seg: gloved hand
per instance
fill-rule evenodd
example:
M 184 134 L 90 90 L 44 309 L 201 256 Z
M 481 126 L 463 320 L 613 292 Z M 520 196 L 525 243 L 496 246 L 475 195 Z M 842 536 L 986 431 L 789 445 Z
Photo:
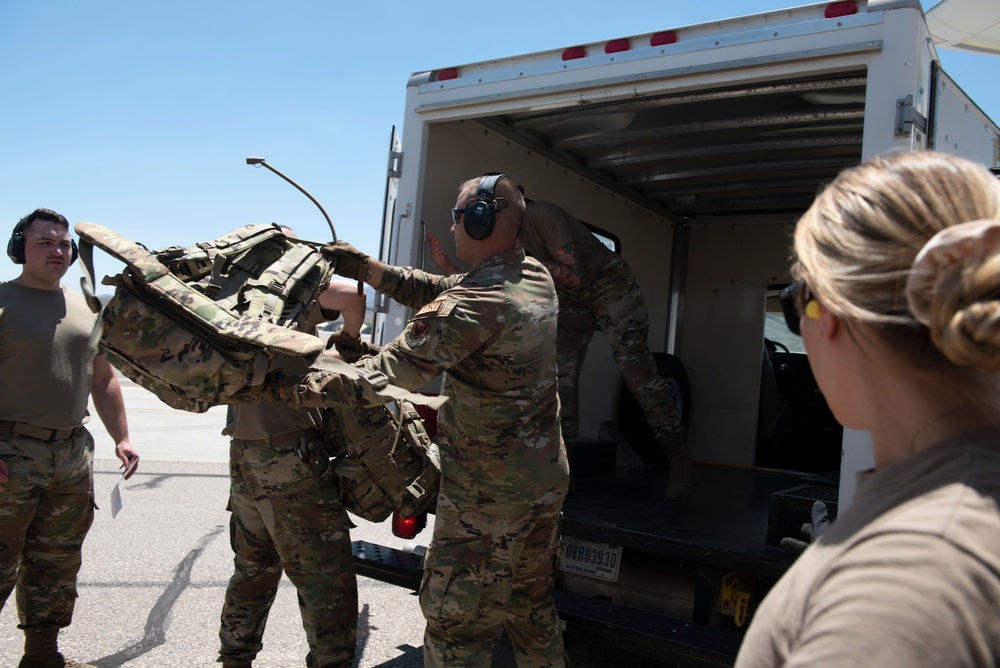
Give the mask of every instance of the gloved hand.
M 802 553 L 809 545 L 820 537 L 830 526 L 827 506 L 821 501 L 815 501 L 811 509 L 811 522 L 803 524 L 800 530 L 804 540 L 792 537 L 783 537 L 780 542 L 781 547 L 791 554 L 797 555 Z
M 354 363 L 364 355 L 367 354 L 367 346 L 360 338 L 356 338 L 341 330 L 332 334 L 329 338 L 326 348 L 334 347 L 342 360 L 349 363 Z
M 266 375 L 263 382 L 257 385 L 244 385 L 229 393 L 228 399 L 223 403 L 230 404 L 244 404 L 259 403 L 263 401 L 272 401 L 278 399 L 272 390 L 283 376 L 280 372 L 274 372 Z
M 339 241 L 324 248 L 333 258 L 334 271 L 337 275 L 357 280 L 362 284 L 367 277 L 369 256 L 347 243 Z

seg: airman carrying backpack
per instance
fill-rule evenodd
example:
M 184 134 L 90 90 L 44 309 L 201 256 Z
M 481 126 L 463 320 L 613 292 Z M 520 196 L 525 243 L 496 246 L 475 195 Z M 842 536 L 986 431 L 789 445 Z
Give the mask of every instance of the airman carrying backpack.
M 316 299 L 333 275 L 330 246 L 289 236 L 277 225 L 246 225 L 214 240 L 187 247 L 174 246 L 152 251 L 93 222 L 76 224 L 85 275 L 84 290 L 96 312 L 101 307 L 92 290 L 93 246 L 101 248 L 127 265 L 121 273 L 102 282 L 115 288 L 115 293 L 103 309 L 101 343 L 107 358 L 123 375 L 150 391 L 171 407 L 201 413 L 216 405 L 239 402 L 234 398 L 241 390 L 262 384 L 271 361 L 276 355 L 293 355 L 365 382 L 371 378 L 353 366 L 323 355 L 324 341 L 312 334 L 316 325 L 337 315 L 321 311 Z M 428 453 L 430 440 L 409 400 L 425 400 L 386 383 L 378 383 L 378 393 L 397 401 L 399 418 L 385 406 L 327 411 L 325 429 L 347 509 L 362 517 L 379 522 L 397 508 L 407 516 L 425 508 L 437 493 L 438 465 Z

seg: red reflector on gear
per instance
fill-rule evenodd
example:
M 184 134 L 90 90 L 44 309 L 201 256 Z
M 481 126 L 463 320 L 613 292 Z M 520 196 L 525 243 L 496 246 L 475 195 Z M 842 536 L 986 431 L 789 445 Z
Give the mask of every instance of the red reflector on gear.
M 402 517 L 398 509 L 393 511 L 392 520 L 392 532 L 394 536 L 405 539 L 412 539 L 421 532 L 426 525 L 427 515 L 426 511 L 422 512 L 415 516 L 406 518 Z
M 429 437 L 433 439 L 436 435 L 437 431 L 437 410 L 427 406 L 414 404 L 414 407 L 422 421 Z M 422 393 L 428 396 L 435 396 L 435 395 L 427 393 Z
M 657 46 L 676 43 L 678 39 L 676 33 L 672 31 L 666 31 L 664 32 L 660 32 L 653 35 L 650 40 L 650 46 Z
M 857 13 L 858 10 L 856 2 L 850 1 L 846 1 L 844 2 L 837 2 L 827 6 L 824 12 L 825 18 L 833 18 L 852 15 Z
M 437 80 L 440 81 L 456 79 L 460 76 L 457 68 L 447 68 L 439 71 L 437 76 Z
M 582 47 L 573 47 L 565 50 L 562 55 L 562 60 L 564 61 L 582 58 L 586 56 L 586 50 Z
M 605 53 L 609 54 L 626 51 L 630 50 L 630 42 L 626 39 L 616 39 L 608 42 L 605 47 Z

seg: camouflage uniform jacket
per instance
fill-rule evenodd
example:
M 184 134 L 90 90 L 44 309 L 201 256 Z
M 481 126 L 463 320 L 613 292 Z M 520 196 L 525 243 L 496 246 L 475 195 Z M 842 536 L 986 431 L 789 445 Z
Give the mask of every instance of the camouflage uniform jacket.
M 449 398 L 438 415 L 438 433 L 435 439 L 442 459 L 442 493 L 459 507 L 494 512 L 507 512 L 542 507 L 562 498 L 568 486 L 568 465 L 559 427 L 556 375 L 556 320 L 558 304 L 553 282 L 544 266 L 515 248 L 490 258 L 466 274 L 444 277 L 409 268 L 387 267 L 379 290 L 405 305 L 419 309 L 400 336 L 384 347 L 380 354 L 363 362 L 367 367 L 383 371 L 394 385 L 414 390 L 443 372 L 442 394 Z

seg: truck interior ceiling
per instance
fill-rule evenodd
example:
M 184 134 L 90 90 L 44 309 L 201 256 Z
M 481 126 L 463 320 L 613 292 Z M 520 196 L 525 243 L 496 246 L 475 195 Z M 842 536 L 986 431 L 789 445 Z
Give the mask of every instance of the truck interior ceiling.
M 860 162 L 866 82 L 865 71 L 836 73 L 820 78 L 766 81 L 748 85 L 532 111 L 478 119 L 480 123 L 537 152 L 567 165 L 574 171 L 652 208 L 694 223 L 700 218 L 755 215 L 797 217 L 808 207 L 819 188 L 843 168 Z

